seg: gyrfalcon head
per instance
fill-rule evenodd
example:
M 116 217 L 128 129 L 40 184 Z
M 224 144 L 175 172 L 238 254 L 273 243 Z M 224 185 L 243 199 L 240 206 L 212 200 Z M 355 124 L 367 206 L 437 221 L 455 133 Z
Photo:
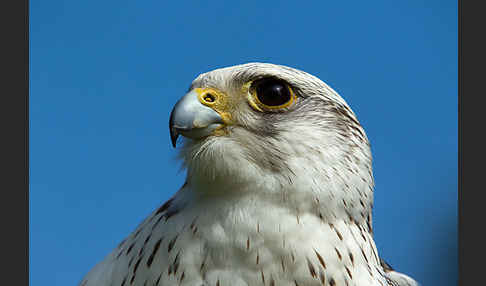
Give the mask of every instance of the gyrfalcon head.
M 187 138 L 180 153 L 188 173 L 188 183 L 192 183 L 203 193 L 234 194 L 253 191 L 266 195 L 273 195 L 291 200 L 293 204 L 309 204 L 324 200 L 327 207 L 333 209 L 326 214 L 345 216 L 355 220 L 371 220 L 370 213 L 372 202 L 373 181 L 369 143 L 364 131 L 353 112 L 342 98 L 332 89 L 318 78 L 300 70 L 278 65 L 263 63 L 249 63 L 215 70 L 199 75 L 192 83 L 187 94 L 175 105 L 170 117 L 170 133 L 174 147 L 179 134 Z M 321 210 L 323 216 L 327 210 Z

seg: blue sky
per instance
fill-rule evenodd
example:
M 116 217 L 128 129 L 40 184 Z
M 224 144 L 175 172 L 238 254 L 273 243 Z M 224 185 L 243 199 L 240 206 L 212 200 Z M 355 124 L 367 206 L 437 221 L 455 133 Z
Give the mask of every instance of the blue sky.
M 30 285 L 76 285 L 87 271 L 113 249 L 148 214 L 171 196 L 183 184 L 184 172 L 180 172 L 169 137 L 168 118 L 173 105 L 185 92 L 196 75 L 216 68 L 255 61 L 288 65 L 316 75 L 341 94 L 358 116 L 370 140 L 374 157 L 375 193 L 374 224 L 376 242 L 380 254 L 394 267 L 413 276 L 424 285 L 457 285 L 457 2 L 448 0 L 414 1 L 210 1 L 86 1 L 32 0 L 30 4 Z

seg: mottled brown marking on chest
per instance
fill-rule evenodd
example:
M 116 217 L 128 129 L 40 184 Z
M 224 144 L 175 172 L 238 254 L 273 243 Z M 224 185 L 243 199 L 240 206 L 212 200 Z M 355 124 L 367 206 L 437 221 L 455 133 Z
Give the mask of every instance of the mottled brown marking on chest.
M 365 253 L 363 249 L 363 248 L 360 247 L 361 252 L 366 262 L 369 264 L 369 262 Z
M 165 211 L 170 207 L 174 199 L 175 198 L 172 198 L 167 201 L 156 211 L 155 215 L 157 215 L 164 212 Z
M 131 251 L 135 243 L 134 241 L 128 248 L 126 252 L 126 255 L 128 255 Z
M 342 242 L 343 238 L 343 237 L 339 231 L 335 228 L 334 229 L 334 230 L 338 237 Z
M 346 265 L 345 268 L 348 274 L 351 279 L 353 278 L 352 274 L 350 270 Z
M 349 255 L 350 261 L 351 261 L 353 266 L 354 266 L 354 257 L 352 253 L 350 252 L 349 251 Z
M 316 255 L 319 261 L 323 268 L 324 269 L 326 269 L 326 265 L 324 260 L 320 254 L 314 249 Z
M 372 235 L 373 233 L 373 231 L 371 218 L 371 214 L 368 214 L 367 220 L 367 224 L 368 230 Z
M 131 257 L 128 264 L 128 267 L 132 267 L 131 266 L 134 260 L 135 256 L 135 255 Z
M 341 259 L 342 261 L 342 256 L 338 249 L 336 248 L 334 248 L 337 255 L 340 261 Z
M 177 240 L 178 236 L 177 234 L 169 243 L 168 246 L 168 253 L 172 250 Z
M 130 284 L 133 284 L 134 280 L 136 276 L 136 272 L 141 261 L 142 257 L 139 257 L 139 258 L 135 264 L 133 272 L 133 275 L 130 281 Z
M 164 238 L 162 238 L 158 240 L 154 246 L 152 252 L 147 261 L 147 265 L 150 269 L 150 267 L 157 252 L 163 239 Z
M 318 276 L 320 276 L 320 280 L 322 285 L 325 285 L 326 280 L 325 279 L 325 275 L 323 271 L 320 271 L 320 275 Z
M 307 258 L 306 258 L 308 266 L 309 271 L 310 273 L 313 278 L 317 277 L 317 275 L 314 267 L 310 260 Z
M 126 282 L 127 276 L 126 278 L 126 275 L 122 281 L 121 286 L 124 286 Z
M 136 232 L 134 235 L 134 239 L 139 235 L 143 228 L 144 227 L 140 227 Z
M 173 266 L 174 275 L 176 274 L 180 264 L 180 258 L 179 260 L 180 255 L 180 251 L 179 251 L 176 256 L 173 263 L 174 267 Z

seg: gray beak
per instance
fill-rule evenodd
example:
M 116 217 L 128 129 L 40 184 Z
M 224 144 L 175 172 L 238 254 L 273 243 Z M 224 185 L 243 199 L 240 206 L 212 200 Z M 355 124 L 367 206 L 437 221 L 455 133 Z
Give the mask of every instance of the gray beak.
M 171 140 L 173 147 L 176 147 L 176 143 L 179 135 L 193 139 L 200 139 L 208 136 L 216 129 L 224 124 L 222 118 L 216 111 L 200 102 L 198 98 L 198 94 L 194 91 L 188 93 L 177 102 L 172 111 L 170 117 L 169 125 Z

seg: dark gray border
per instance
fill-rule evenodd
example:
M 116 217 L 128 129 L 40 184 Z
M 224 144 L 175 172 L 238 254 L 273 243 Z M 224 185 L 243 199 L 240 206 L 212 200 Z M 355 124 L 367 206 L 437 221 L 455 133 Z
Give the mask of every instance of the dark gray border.
M 29 117 L 28 112 L 28 103 L 29 81 L 28 73 L 29 67 L 29 52 L 28 29 L 29 25 L 28 12 L 29 0 L 7 0 L 0 2 L 0 8 L 1 14 L 0 19 L 1 29 L 0 38 L 2 54 L 0 83 L 2 87 L 0 98 L 0 141 L 2 146 L 0 156 L 0 175 L 2 187 L 1 205 L 0 209 L 2 257 L 1 261 L 2 285 L 28 285 L 29 276 L 28 251 L 29 247 L 28 240 L 28 233 L 29 229 L 28 222 L 28 170 L 29 165 L 28 156 Z
M 483 138 L 486 120 L 482 116 L 486 114 L 485 105 L 480 104 L 479 99 L 484 97 L 486 80 L 484 70 L 486 66 L 485 56 L 486 46 L 484 42 L 484 11 L 477 1 L 464 1 L 458 0 L 458 57 L 458 89 L 459 94 L 458 101 L 459 126 L 458 143 L 459 151 L 458 164 L 458 189 L 459 247 L 459 285 L 484 285 L 484 266 L 483 257 L 485 240 L 482 234 L 483 221 L 486 208 L 485 201 L 478 197 L 484 194 L 485 163 L 486 159 L 484 150 L 486 145 Z

